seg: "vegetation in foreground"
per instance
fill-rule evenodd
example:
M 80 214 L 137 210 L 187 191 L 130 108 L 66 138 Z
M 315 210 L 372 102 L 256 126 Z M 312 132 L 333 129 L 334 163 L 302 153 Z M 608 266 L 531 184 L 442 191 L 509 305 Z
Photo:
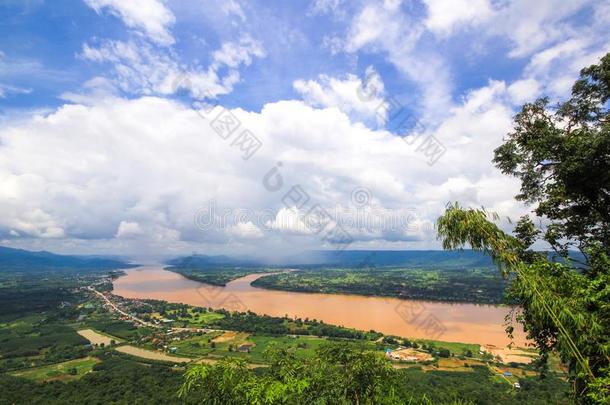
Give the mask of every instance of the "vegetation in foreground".
M 502 268 L 505 275 L 514 277 L 508 294 L 523 309 L 518 318 L 542 355 L 543 363 L 549 353 L 557 351 L 568 366 L 575 400 L 582 404 L 610 403 L 610 112 L 607 107 L 610 96 L 610 52 L 597 64 L 584 69 L 572 89 L 572 98 L 553 109 L 546 98 L 525 105 L 515 119 L 513 132 L 509 134 L 506 142 L 495 151 L 494 163 L 505 173 L 521 180 L 521 189 L 517 199 L 534 204 L 537 219 L 550 221 L 544 232 L 537 228 L 529 216 L 522 217 L 516 225 L 513 236 L 502 231 L 493 221 L 499 219 L 481 209 L 465 209 L 456 204 L 451 205 L 438 222 L 438 231 L 445 249 L 455 249 L 468 245 L 474 249 L 489 253 Z M 537 241 L 549 244 L 564 261 L 558 263 L 549 261 L 547 257 L 531 250 L 531 246 Z M 585 261 L 575 263 L 569 256 L 569 249 L 579 249 Z
M 494 404 L 525 403 L 529 404 L 568 403 L 566 384 L 553 376 L 543 381 L 532 378 L 521 378 L 522 388 L 517 391 L 510 385 L 496 379 L 486 367 L 473 366 L 469 372 L 423 371 L 419 368 L 393 369 L 380 353 L 338 344 L 320 346 L 314 357 L 303 359 L 284 349 L 270 349 L 265 354 L 270 363 L 270 367 L 254 371 L 248 369 L 242 360 L 228 358 L 215 365 L 199 365 L 189 368 L 185 375 L 185 381 L 180 390 L 180 397 L 186 399 L 196 399 L 206 404 L 243 404 L 247 403 L 274 404 L 443 404 Z

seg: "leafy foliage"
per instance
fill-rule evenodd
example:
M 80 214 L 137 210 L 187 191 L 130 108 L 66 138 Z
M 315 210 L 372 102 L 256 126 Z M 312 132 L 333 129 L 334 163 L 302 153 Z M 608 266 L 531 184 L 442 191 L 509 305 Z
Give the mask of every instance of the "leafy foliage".
M 573 87 L 571 99 L 561 104 L 553 112 L 546 97 L 524 106 L 515 119 L 514 131 L 508 135 L 507 141 L 495 151 L 494 161 L 503 173 L 515 176 L 521 180 L 521 191 L 517 199 L 538 204 L 535 211 L 538 216 L 546 217 L 554 223 L 546 230 L 545 238 L 553 247 L 565 253 L 570 246 L 575 246 L 584 251 L 592 242 L 599 241 L 605 246 L 610 246 L 610 151 L 610 125 L 607 102 L 610 98 L 610 53 L 602 58 L 599 64 L 583 69 L 580 77 Z
M 521 179 L 521 191 L 517 199 L 537 204 L 534 213 L 551 221 L 543 235 L 528 217 L 521 218 L 515 229 L 515 236 L 508 235 L 492 222 L 499 218 L 483 209 L 463 209 L 457 203 L 449 206 L 438 222 L 438 234 L 445 249 L 457 249 L 469 244 L 474 249 L 488 253 L 502 268 L 505 276 L 514 275 L 508 296 L 522 308 L 518 319 L 541 353 L 542 364 L 551 351 L 557 351 L 570 370 L 570 378 L 574 384 L 574 398 L 581 403 L 610 403 L 609 369 L 610 363 L 610 130 L 607 103 L 610 98 L 610 53 L 598 64 L 582 70 L 581 76 L 572 89 L 572 98 L 559 106 L 554 113 L 549 112 L 549 100 L 544 98 L 525 105 L 520 113 L 516 115 L 514 130 L 503 145 L 496 149 L 494 161 L 503 172 Z M 529 249 L 540 237 L 564 258 L 561 263 L 550 262 L 546 256 Z M 586 262 L 577 265 L 571 260 L 568 249 L 574 246 L 583 252 Z
M 420 368 L 395 369 L 378 353 L 351 346 L 329 344 L 319 348 L 313 358 L 303 359 L 297 358 L 289 351 L 273 347 L 265 353 L 272 366 L 250 371 L 242 361 L 235 359 L 225 359 L 214 365 L 199 365 L 192 367 L 186 372 L 180 395 L 183 399 L 206 404 L 430 404 L 495 404 L 526 403 L 530 404 L 567 403 L 565 395 L 566 385 L 553 376 L 542 382 L 529 378 L 520 379 L 524 388 L 518 392 L 504 382 L 495 382 L 487 367 L 473 367 L 471 372 L 447 372 L 439 371 L 423 372 Z

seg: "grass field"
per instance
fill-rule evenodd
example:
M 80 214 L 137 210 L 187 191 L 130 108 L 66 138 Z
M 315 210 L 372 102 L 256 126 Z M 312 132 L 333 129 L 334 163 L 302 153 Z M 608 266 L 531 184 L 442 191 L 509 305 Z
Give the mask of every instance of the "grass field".
M 167 354 L 162 352 L 149 350 L 129 345 L 116 347 L 115 349 L 116 351 L 133 356 L 143 358 L 150 360 L 154 360 L 167 362 L 182 363 L 188 363 L 192 359 L 183 357 L 171 356 Z
M 102 344 L 110 346 L 113 340 L 117 343 L 121 342 L 122 340 L 116 337 L 90 329 L 85 329 L 77 331 L 78 334 L 82 336 L 93 344 L 97 345 Z
M 187 311 L 188 316 L 185 317 L 179 316 L 176 317 L 176 322 L 187 322 L 188 327 L 203 327 L 216 320 L 224 318 L 224 315 L 214 312 L 197 312 L 192 310 L 194 309 L 190 308 Z M 163 319 L 167 317 L 162 315 L 158 312 L 153 312 L 150 318 L 159 320 Z M 179 311 L 175 310 L 170 310 L 166 312 L 169 315 L 178 315 Z
M 29 379 L 40 382 L 56 380 L 63 381 L 68 381 L 80 378 L 92 369 L 94 365 L 100 362 L 97 358 L 89 357 L 73 360 L 60 363 L 34 368 L 13 373 L 12 375 Z
M 200 357 L 217 358 L 226 356 L 243 358 L 254 363 L 264 363 L 264 351 L 273 344 L 291 351 L 298 357 L 304 358 L 313 357 L 317 348 L 330 340 L 324 338 L 309 336 L 271 336 L 251 334 L 240 332 L 211 332 L 201 336 L 197 336 L 177 342 L 172 343 L 177 349 L 176 354 L 195 358 Z M 387 345 L 380 346 L 370 341 L 364 343 L 368 349 L 381 349 Z M 249 352 L 243 351 L 238 351 L 239 346 L 244 344 L 251 345 Z M 363 344 L 359 341 L 342 340 L 346 344 Z
M 429 346 L 431 344 L 437 348 L 445 348 L 449 350 L 456 355 L 461 355 L 468 351 L 471 351 L 475 357 L 479 355 L 480 347 L 482 347 L 478 344 L 473 344 L 454 342 L 449 342 L 430 340 L 415 340 L 419 345 L 425 344 Z
M 486 363 L 477 360 L 467 359 L 461 360 L 452 356 L 451 358 L 440 358 L 436 369 L 446 371 L 459 371 L 468 372 L 473 371 L 472 366 L 475 365 L 485 366 Z

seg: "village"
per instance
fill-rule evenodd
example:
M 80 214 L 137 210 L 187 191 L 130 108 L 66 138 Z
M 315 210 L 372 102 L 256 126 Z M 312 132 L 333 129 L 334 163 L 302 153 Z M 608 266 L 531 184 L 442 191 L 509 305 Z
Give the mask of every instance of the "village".
M 223 356 L 247 356 L 254 365 L 264 366 L 263 349 L 272 341 L 283 343 L 304 354 L 314 349 L 326 339 L 315 336 L 301 336 L 289 334 L 279 338 L 209 327 L 210 322 L 224 316 L 208 308 L 197 308 L 182 304 L 170 304 L 166 302 L 123 298 L 106 291 L 98 291 L 93 285 L 86 288 L 106 311 L 122 322 L 128 323 L 140 331 L 130 345 L 118 343 L 117 350 L 133 355 L 165 361 L 173 361 L 178 364 L 193 361 L 214 362 Z M 490 345 L 481 346 L 475 345 L 445 344 L 451 348 L 442 348 L 443 342 L 412 342 L 406 339 L 387 336 L 366 344 L 384 352 L 386 358 L 393 363 L 395 368 L 418 366 L 425 370 L 468 371 L 474 366 L 486 366 L 501 379 L 519 389 L 518 376 L 534 374 L 528 365 L 534 357 L 531 352 L 516 349 L 500 348 Z M 346 340 L 346 344 L 355 343 Z

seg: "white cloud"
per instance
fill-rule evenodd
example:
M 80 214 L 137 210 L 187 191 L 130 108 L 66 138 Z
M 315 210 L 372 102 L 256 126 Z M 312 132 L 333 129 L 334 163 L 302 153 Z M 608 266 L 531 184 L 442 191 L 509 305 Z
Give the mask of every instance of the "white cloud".
M 235 0 L 225 0 L 221 2 L 220 8 L 225 15 L 235 15 L 240 18 L 242 22 L 246 22 L 246 17 L 244 12 L 240 4 Z
M 186 66 L 178 62 L 172 53 L 162 51 L 153 47 L 145 42 L 103 41 L 99 48 L 84 44 L 81 56 L 85 59 L 100 63 L 109 63 L 113 65 L 115 85 L 125 92 L 139 94 L 172 94 L 182 89 L 189 91 L 193 97 L 200 98 L 208 97 L 213 98 L 219 95 L 230 93 L 235 85 L 240 79 L 238 68 L 242 65 L 250 65 L 254 57 L 261 57 L 265 55 L 261 44 L 248 36 L 244 36 L 237 42 L 224 42 L 220 49 L 214 52 L 212 62 L 208 68 L 203 68 L 199 66 Z
M 318 14 L 333 13 L 338 16 L 344 16 L 344 13 L 342 9 L 345 5 L 345 0 L 313 0 L 311 7 L 311 12 L 314 14 Z
M 574 32 L 574 28 L 565 20 L 576 13 L 588 4 L 592 4 L 590 0 L 580 0 L 561 2 L 550 0 L 542 0 L 534 2 L 523 0 L 517 0 L 502 5 L 495 12 L 494 18 L 489 21 L 489 32 L 505 36 L 512 42 L 513 48 L 508 55 L 515 57 L 521 57 L 526 56 L 553 43 L 565 38 Z
M 369 66 L 366 70 L 366 76 L 364 81 L 354 75 L 349 74 L 342 78 L 330 77 L 326 75 L 320 75 L 318 80 L 298 80 L 293 83 L 293 87 L 301 94 L 305 102 L 315 107 L 336 107 L 357 120 L 365 119 L 375 122 L 386 117 L 386 112 L 383 106 L 385 90 L 381 77 L 373 67 Z
M 570 57 L 575 53 L 583 50 L 586 45 L 584 38 L 573 38 L 548 48 L 534 55 L 527 67 L 527 70 L 533 73 L 541 73 L 547 71 L 550 65 L 559 58 Z
M 175 41 L 168 28 L 173 25 L 175 21 L 174 15 L 165 5 L 161 0 L 85 0 L 86 4 L 100 14 L 103 9 L 108 9 L 112 14 L 117 16 L 122 19 L 126 26 L 142 31 L 152 40 L 161 45 L 172 45 Z
M 219 50 L 215 51 L 213 54 L 213 68 L 218 68 L 222 66 L 226 66 L 230 68 L 236 68 L 242 64 L 247 66 L 251 64 L 253 57 L 259 57 L 260 58 L 265 56 L 265 52 L 261 43 L 247 35 L 240 38 L 239 42 L 224 42 Z
M 565 98 L 569 96 L 572 85 L 579 75 L 581 69 L 595 63 L 610 49 L 610 43 L 604 36 L 600 37 L 591 33 L 585 35 L 584 33 L 576 38 L 571 38 L 544 49 L 534 54 L 523 72 L 523 77 L 529 80 L 535 80 L 540 84 L 540 93 L 557 98 Z M 610 33 L 610 25 L 606 30 Z
M 456 26 L 465 25 L 473 26 L 488 19 L 492 14 L 492 7 L 488 0 L 425 0 L 428 10 L 428 15 L 425 22 L 427 28 L 433 32 L 442 36 L 450 34 Z
M 116 238 L 127 238 L 137 236 L 143 234 L 143 231 L 140 226 L 137 222 L 121 221 L 118 227 L 117 231 L 115 235 Z
M 255 225 L 251 221 L 245 222 L 240 222 L 228 228 L 227 233 L 230 236 L 242 239 L 259 239 L 264 236 L 263 232 Z
M 301 211 L 297 208 L 293 206 L 291 207 L 284 207 L 279 209 L 274 219 L 266 223 L 265 226 L 270 229 L 284 233 L 292 234 L 307 235 L 312 234 L 312 231 L 303 220 L 305 213 Z
M 421 92 L 420 106 L 423 116 L 422 121 L 434 121 L 440 119 L 452 104 L 452 80 L 448 65 L 441 54 L 437 53 L 429 47 L 424 46 L 419 42 L 426 30 L 422 22 L 404 12 L 400 8 L 400 2 L 386 2 L 382 4 L 373 3 L 365 5 L 361 11 L 352 19 L 345 43 L 345 51 L 350 52 L 368 51 L 381 53 L 387 55 L 388 61 L 410 80 L 417 84 Z
M 32 92 L 32 89 L 28 88 L 24 88 L 16 86 L 8 85 L 0 83 L 0 98 L 5 98 L 10 95 L 15 94 L 28 94 Z
M 39 116 L 0 129 L 0 175 L 2 179 L 0 233 L 14 240 L 43 237 L 65 242 L 64 250 L 81 246 L 79 240 L 88 240 L 89 247 L 121 251 L 140 250 L 146 245 L 151 251 L 186 252 L 203 248 L 221 250 L 227 236 L 238 238 L 256 252 L 265 247 L 272 251 L 305 247 L 330 246 L 303 223 L 302 215 L 315 203 L 330 211 L 334 207 L 353 207 L 352 192 L 356 187 L 367 187 L 372 195 L 371 202 L 383 218 L 408 204 L 416 215 L 415 221 L 428 230 L 373 228 L 369 230 L 346 224 L 356 247 L 373 240 L 390 242 L 397 249 L 417 240 L 419 248 L 436 245 L 431 225 L 449 201 L 456 200 L 499 209 L 501 214 L 516 217 L 523 209 L 511 202 L 517 186 L 491 167 L 492 152 L 509 128 L 512 112 L 505 102 L 509 95 L 503 82 L 492 82 L 488 86 L 469 94 L 462 105 L 454 108 L 435 134 L 448 150 L 432 168 L 422 153 L 386 131 L 368 129 L 334 108 L 317 109 L 297 100 L 266 104 L 259 114 L 238 109 L 231 110 L 244 126 L 260 139 L 263 146 L 249 161 L 243 161 L 241 152 L 228 140 L 223 140 L 197 113 L 169 100 L 153 97 L 126 100 L 118 98 L 102 99 L 88 105 L 66 105 L 47 116 Z M 204 203 L 213 199 L 232 209 L 268 210 L 264 223 L 246 219 L 229 224 L 224 230 L 199 230 L 194 223 L 194 215 Z M 283 196 L 296 184 L 310 196 L 306 208 L 300 209 L 282 202 Z M 263 177 L 280 161 L 279 172 L 283 179 L 281 191 L 268 191 L 263 185 Z
M 535 100 L 540 94 L 540 84 L 536 80 L 532 79 L 525 79 L 523 80 L 519 80 L 511 84 L 507 89 L 512 101 L 515 105 L 520 105 L 527 102 L 531 102 Z

